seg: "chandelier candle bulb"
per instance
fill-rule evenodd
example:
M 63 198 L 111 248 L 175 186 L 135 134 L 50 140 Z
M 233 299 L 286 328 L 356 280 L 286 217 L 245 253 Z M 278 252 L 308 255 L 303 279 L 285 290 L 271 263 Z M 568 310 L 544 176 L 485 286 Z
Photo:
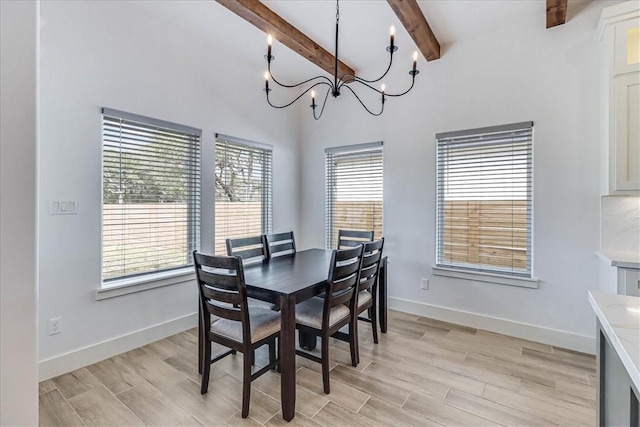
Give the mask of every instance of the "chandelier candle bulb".
M 265 90 L 269 91 L 269 73 L 268 71 L 264 73 L 265 83 Z
M 394 41 L 395 33 L 395 26 L 393 25 L 391 25 L 389 30 L 390 38 L 390 42 L 391 52 L 393 52 Z
M 416 51 L 414 51 L 413 56 L 413 71 L 415 71 L 417 66 L 418 52 Z
M 267 58 L 269 62 L 271 58 L 271 55 L 273 39 L 271 34 L 268 34 L 267 41 L 268 45 Z

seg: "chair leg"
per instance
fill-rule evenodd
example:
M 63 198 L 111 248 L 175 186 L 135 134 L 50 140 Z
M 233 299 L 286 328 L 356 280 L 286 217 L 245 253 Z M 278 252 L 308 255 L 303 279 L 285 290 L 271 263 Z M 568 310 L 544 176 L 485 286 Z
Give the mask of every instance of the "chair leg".
M 255 364 L 255 350 L 252 350 L 251 353 L 251 365 L 254 366 Z
M 375 306 L 375 304 L 370 310 L 371 316 L 370 314 L 371 323 L 373 334 L 373 339 L 375 344 L 378 344 L 378 340 L 377 319 L 377 310 Z
M 251 378 L 252 356 L 254 352 L 248 349 L 243 355 L 243 385 L 242 408 L 242 418 L 247 418 L 249 413 L 250 398 L 251 384 Z
M 321 348 L 322 370 L 323 384 L 325 394 L 330 394 L 329 371 L 329 364 L 328 347 L 329 340 L 327 335 L 323 335 L 321 339 L 322 343 Z
M 349 341 L 351 357 L 351 362 L 352 366 L 356 367 L 359 362 L 358 337 L 357 318 L 356 314 L 349 324 Z
M 202 360 L 202 366 L 203 370 L 202 377 L 201 390 L 201 394 L 207 393 L 208 389 L 210 373 L 211 363 L 211 341 L 205 336 L 203 346 L 204 344 L 204 350 Z
M 275 342 L 276 338 L 274 337 L 272 341 L 269 341 L 268 345 L 269 349 L 269 365 L 273 367 L 271 368 L 274 369 L 273 365 L 276 360 L 276 347 Z

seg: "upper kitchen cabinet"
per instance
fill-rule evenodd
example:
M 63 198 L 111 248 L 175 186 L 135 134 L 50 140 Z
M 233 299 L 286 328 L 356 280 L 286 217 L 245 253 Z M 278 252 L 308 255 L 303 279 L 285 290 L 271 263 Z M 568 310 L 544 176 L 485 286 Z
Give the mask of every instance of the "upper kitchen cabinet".
M 601 190 L 603 195 L 640 195 L 640 1 L 630 1 L 603 9 L 597 33 L 599 41 L 601 73 L 601 114 L 602 120 L 601 137 L 602 141 Z

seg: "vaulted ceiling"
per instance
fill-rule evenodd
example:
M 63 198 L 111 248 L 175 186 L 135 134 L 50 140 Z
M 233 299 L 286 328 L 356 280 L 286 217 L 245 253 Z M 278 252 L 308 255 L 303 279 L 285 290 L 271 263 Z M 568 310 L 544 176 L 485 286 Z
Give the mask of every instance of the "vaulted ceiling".
M 446 49 L 457 42 L 506 27 L 529 26 L 544 29 L 570 20 L 571 10 L 578 11 L 587 0 L 572 0 L 567 8 L 567 0 L 520 0 L 516 1 L 492 0 L 418 0 L 417 5 L 441 48 L 440 61 L 446 61 Z M 417 45 L 390 4 L 411 3 L 406 0 L 343 0 L 340 4 L 340 59 L 356 71 L 373 69 L 372 73 L 376 75 L 387 59 L 386 47 L 389 41 L 388 28 L 393 24 L 396 28 L 396 45 L 400 48 L 393 60 L 406 63 L 405 68 L 410 69 L 412 51 L 418 50 L 425 54 L 429 49 Z M 167 19 L 178 20 L 185 28 L 200 37 L 211 39 L 219 48 L 210 54 L 233 53 L 242 61 L 256 68 L 256 81 L 260 80 L 265 69 L 266 39 L 265 33 L 216 1 L 136 1 L 137 7 L 144 7 L 151 13 L 163 15 Z M 263 0 L 262 5 L 301 32 L 331 55 L 334 51 L 336 5 L 334 0 Z M 298 79 L 317 74 L 318 68 L 278 41 L 276 36 L 273 53 L 277 59 L 272 66 L 283 76 Z M 421 55 L 418 68 L 427 66 L 425 55 Z M 237 0 L 220 0 L 226 2 Z

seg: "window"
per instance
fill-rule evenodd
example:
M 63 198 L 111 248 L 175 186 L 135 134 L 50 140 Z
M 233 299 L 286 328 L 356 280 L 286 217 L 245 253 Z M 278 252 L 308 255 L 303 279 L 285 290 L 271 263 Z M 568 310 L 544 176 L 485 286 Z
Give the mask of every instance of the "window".
M 200 212 L 200 147 L 201 131 L 193 128 L 105 108 L 103 112 L 103 215 L 102 238 L 102 273 L 104 281 L 180 268 L 192 265 L 191 252 L 199 246 Z
M 437 134 L 437 254 L 436 267 L 450 267 L 475 272 L 531 278 L 532 272 L 532 138 L 532 122 L 455 132 Z
M 225 239 L 230 238 L 238 238 L 247 237 L 270 233 L 272 224 L 272 148 L 269 146 L 219 134 L 216 134 L 215 173 L 215 254 L 226 254 Z
M 383 222 L 383 146 L 382 142 L 377 142 L 343 147 L 329 148 L 325 150 L 326 162 L 326 185 L 325 214 L 326 248 L 334 248 L 337 241 L 338 229 L 365 230 L 374 230 L 374 235 L 376 239 L 382 236 Z

